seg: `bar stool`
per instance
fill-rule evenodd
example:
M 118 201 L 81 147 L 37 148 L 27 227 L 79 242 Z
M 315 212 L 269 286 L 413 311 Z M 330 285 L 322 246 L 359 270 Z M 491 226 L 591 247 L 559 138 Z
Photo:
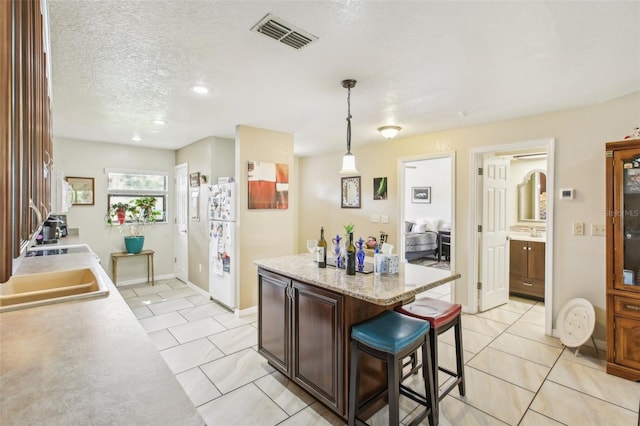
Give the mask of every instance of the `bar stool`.
M 434 376 L 430 362 L 427 362 L 427 369 L 423 368 L 423 377 L 425 385 L 425 397 L 412 390 L 401 383 L 401 364 L 403 359 L 415 352 L 422 346 L 422 358 L 430 361 L 431 354 L 429 341 L 427 337 L 430 327 L 429 323 L 392 311 L 387 311 L 372 319 L 356 325 L 352 327 L 351 338 L 349 397 L 349 426 L 368 424 L 358 418 L 358 411 L 368 407 L 386 394 L 388 398 L 389 410 L 389 425 L 399 425 L 399 396 L 403 395 L 425 406 L 425 410 L 411 422 L 411 426 L 417 424 L 428 415 L 430 426 L 437 426 L 437 417 L 435 417 L 435 391 Z M 360 351 L 386 362 L 388 377 L 387 388 L 369 398 L 361 404 L 358 404 L 359 360 Z
M 409 304 L 396 308 L 396 312 L 426 321 L 430 324 L 429 336 L 431 356 L 430 360 L 432 364 L 430 370 L 434 371 L 435 377 L 435 387 L 438 391 L 437 402 L 435 406 L 436 417 L 439 411 L 439 402 L 457 385 L 461 396 L 465 395 L 464 367 L 461 322 L 461 312 L 462 308 L 460 304 L 452 304 L 441 300 L 429 298 L 420 298 Z M 456 372 L 450 370 L 438 365 L 438 336 L 451 328 L 454 327 L 456 352 Z M 444 387 L 438 390 L 437 370 L 442 371 L 455 379 Z M 412 374 L 415 374 L 420 367 L 417 362 L 417 353 L 415 350 L 411 355 L 411 371 L 403 376 L 403 380 Z

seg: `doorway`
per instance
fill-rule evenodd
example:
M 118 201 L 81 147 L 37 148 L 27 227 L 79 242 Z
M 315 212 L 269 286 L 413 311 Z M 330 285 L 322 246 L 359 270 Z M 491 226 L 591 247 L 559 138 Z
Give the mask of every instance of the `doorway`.
M 508 300 L 508 285 L 509 263 L 508 244 L 510 225 L 520 222 L 507 219 L 514 213 L 515 203 L 511 206 L 508 201 L 502 203 L 497 202 L 500 184 L 493 188 L 491 183 L 495 176 L 486 177 L 487 164 L 491 168 L 500 162 L 496 160 L 537 152 L 546 152 L 546 161 L 543 166 L 546 170 L 546 182 L 547 193 L 544 225 L 545 231 L 543 240 L 545 244 L 545 286 L 544 290 L 545 312 L 545 333 L 552 336 L 553 290 L 553 247 L 554 167 L 555 140 L 551 138 L 475 149 L 471 151 L 472 170 L 471 177 L 471 206 L 472 211 L 470 228 L 473 234 L 470 245 L 469 268 L 470 277 L 477 277 L 478 288 L 470 285 L 468 299 L 475 314 L 481 308 L 485 310 L 490 308 L 492 304 L 500 304 L 505 295 L 503 286 L 507 286 L 506 300 Z M 501 179 L 508 180 L 508 167 L 501 164 L 499 172 Z M 487 228 L 493 218 L 500 218 L 501 214 L 505 219 L 496 226 Z M 515 198 L 515 185 L 511 185 L 507 190 L 510 198 Z M 497 246 L 491 246 L 492 239 L 499 241 L 501 237 L 503 242 Z
M 188 165 L 184 163 L 179 165 L 175 166 L 175 171 L 176 179 L 175 183 L 176 205 L 175 212 L 176 210 L 175 230 L 176 234 L 175 245 L 175 270 L 176 278 L 186 283 L 188 282 L 188 202 Z
M 455 193 L 455 151 L 430 155 L 398 159 L 399 198 L 401 210 L 398 233 L 399 246 L 396 251 L 401 259 L 425 266 L 455 270 Z M 454 300 L 455 286 L 448 285 L 440 298 L 449 301 Z

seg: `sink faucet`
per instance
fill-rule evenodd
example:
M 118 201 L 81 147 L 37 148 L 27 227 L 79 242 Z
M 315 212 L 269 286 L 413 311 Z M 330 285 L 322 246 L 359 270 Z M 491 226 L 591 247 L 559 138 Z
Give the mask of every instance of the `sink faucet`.
M 531 236 L 533 237 L 537 237 L 538 235 L 538 230 L 536 226 L 533 226 L 531 232 Z

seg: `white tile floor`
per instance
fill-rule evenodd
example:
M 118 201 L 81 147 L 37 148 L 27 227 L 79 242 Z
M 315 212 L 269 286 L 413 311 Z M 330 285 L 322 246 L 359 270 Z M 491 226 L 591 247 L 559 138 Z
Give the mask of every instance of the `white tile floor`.
M 640 424 L 638 415 L 640 384 L 605 374 L 604 353 L 597 356 L 591 348 L 583 347 L 578 358 L 555 338 L 544 335 L 544 307 L 541 303 L 513 297 L 508 304 L 478 315 L 464 315 L 462 319 L 467 396 L 461 398 L 455 389 L 441 402 L 440 425 L 596 425 L 635 426 Z M 177 280 L 163 280 L 153 287 L 147 284 L 119 288 L 121 293 L 208 425 L 344 425 L 342 421 L 293 383 L 274 370 L 257 351 L 256 315 L 239 318 Z M 456 368 L 452 332 L 440 336 L 439 360 L 445 367 Z M 421 407 L 403 397 L 401 408 L 403 424 L 410 421 Z M 369 420 L 371 426 L 386 425 L 386 407 Z M 429 293 L 429 297 L 448 297 L 448 286 L 442 286 Z

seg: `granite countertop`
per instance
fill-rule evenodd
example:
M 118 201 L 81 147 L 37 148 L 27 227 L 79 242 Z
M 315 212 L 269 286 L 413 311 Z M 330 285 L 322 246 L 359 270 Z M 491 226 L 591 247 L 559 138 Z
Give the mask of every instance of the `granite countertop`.
M 254 262 L 258 267 L 343 294 L 379 305 L 386 306 L 411 299 L 420 293 L 459 278 L 462 276 L 456 272 L 404 263 L 399 263 L 399 274 L 385 275 L 364 274 L 358 273 L 354 276 L 346 275 L 346 271 L 330 266 L 323 268 L 318 268 L 316 263 L 312 263 L 309 253 L 275 258 L 261 259 Z
M 156 424 L 205 425 L 204 421 L 136 318 L 104 271 L 93 252 L 61 255 L 24 258 L 19 265 L 15 275 L 98 266 L 97 270 L 108 283 L 110 295 L 102 298 L 56 304 L 0 313 L 0 425 L 49 424 L 133 425 Z

